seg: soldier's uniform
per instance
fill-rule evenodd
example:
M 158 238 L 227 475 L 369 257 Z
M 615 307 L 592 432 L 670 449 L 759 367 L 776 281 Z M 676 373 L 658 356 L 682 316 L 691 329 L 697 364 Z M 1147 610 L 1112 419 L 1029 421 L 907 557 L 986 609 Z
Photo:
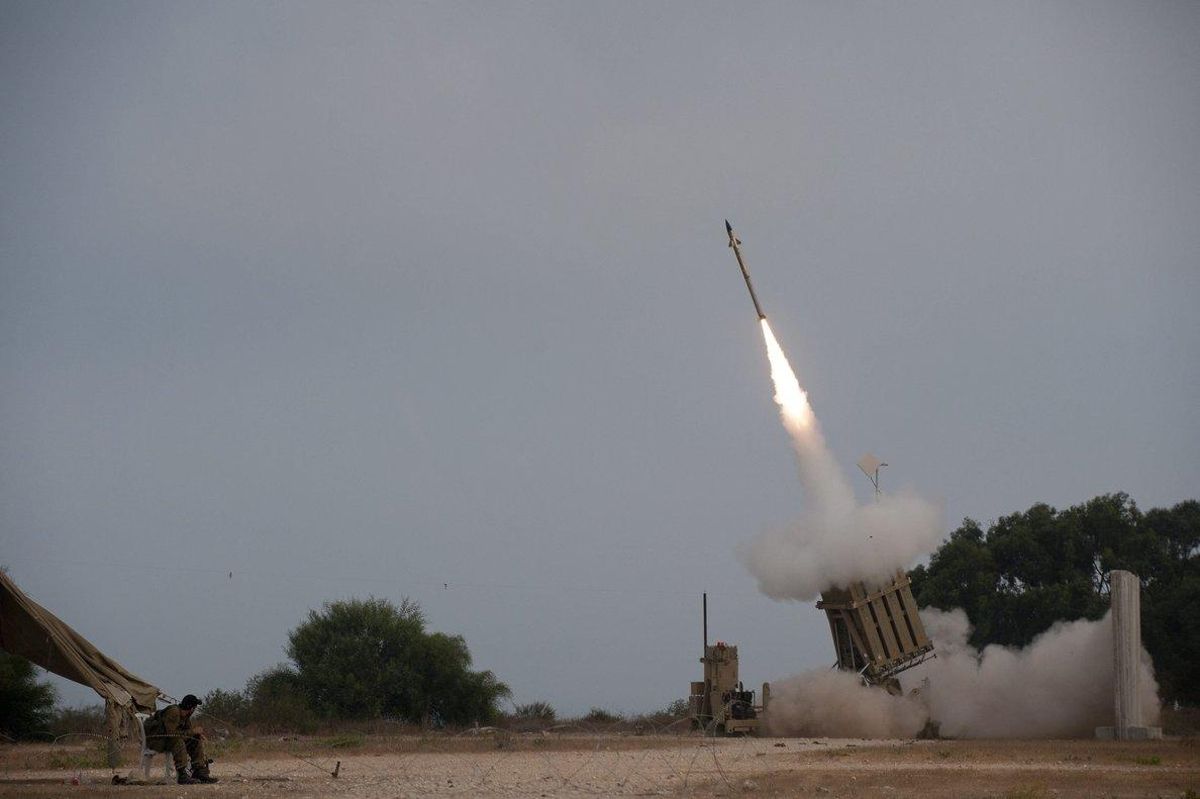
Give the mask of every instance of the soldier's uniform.
M 181 784 L 187 774 L 186 770 L 190 760 L 192 777 L 196 781 L 208 782 L 216 780 L 209 777 L 208 762 L 204 749 L 202 737 L 192 729 L 190 714 L 185 715 L 180 705 L 170 705 L 159 710 L 144 723 L 147 748 L 160 752 L 171 752 Z M 182 701 L 193 707 L 201 703 L 190 695 Z

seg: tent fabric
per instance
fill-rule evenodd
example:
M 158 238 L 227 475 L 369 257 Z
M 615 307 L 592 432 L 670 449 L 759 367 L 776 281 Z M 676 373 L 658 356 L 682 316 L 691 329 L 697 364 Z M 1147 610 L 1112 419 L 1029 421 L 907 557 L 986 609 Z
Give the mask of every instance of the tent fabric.
M 25 595 L 6 574 L 0 571 L 0 649 L 25 658 L 49 671 L 93 689 L 103 698 L 127 711 L 154 712 L 159 689 L 128 671 L 118 663 L 102 653 L 90 642 L 57 617 Z

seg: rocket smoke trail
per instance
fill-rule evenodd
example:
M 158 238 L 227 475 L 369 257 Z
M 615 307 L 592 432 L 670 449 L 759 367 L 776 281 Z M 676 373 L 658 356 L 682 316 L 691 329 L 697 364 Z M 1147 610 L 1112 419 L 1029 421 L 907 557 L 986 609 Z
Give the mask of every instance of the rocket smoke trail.
M 825 443 L 811 405 L 757 301 L 740 250 L 740 241 L 727 223 L 727 232 L 760 320 L 780 417 L 796 451 L 805 503 L 805 516 L 787 528 L 770 530 L 739 547 L 739 555 L 758 582 L 760 590 L 776 599 L 812 600 L 824 589 L 859 580 L 880 581 L 892 578 L 896 570 L 909 566 L 917 557 L 930 551 L 940 539 L 940 509 L 910 493 L 889 494 L 868 505 L 857 505 L 852 490 Z
M 781 419 L 796 449 L 803 484 L 825 512 L 845 512 L 854 507 L 853 491 L 846 483 L 824 441 L 806 393 L 802 388 L 767 320 L 763 318 L 760 322 L 767 351 L 775 401 L 779 407 Z
M 774 735 L 824 735 L 866 737 L 908 737 L 916 735 L 930 717 L 940 722 L 942 733 L 955 737 L 1052 737 L 1091 735 L 1095 726 L 1111 723 L 1113 689 L 1111 624 L 1108 618 L 1057 623 L 1022 650 L 990 645 L 980 652 L 969 645 L 970 626 L 962 610 L 940 611 L 927 608 L 920 612 L 939 655 L 904 675 L 904 679 L 929 678 L 919 695 L 907 693 L 898 696 L 864 685 L 857 674 L 823 668 L 774 682 L 767 729 Z M 860 506 L 825 443 L 811 405 L 757 301 L 732 228 L 728 233 L 760 320 L 780 417 L 796 451 L 805 503 L 804 515 L 792 525 L 763 533 L 739 547 L 739 554 L 762 590 L 774 599 L 810 600 L 826 589 L 860 580 L 880 584 L 938 545 L 941 527 L 939 507 L 909 493 L 885 494 L 876 502 Z M 1151 725 L 1157 723 L 1158 705 L 1152 663 L 1143 649 L 1141 686 Z M 1081 671 L 1079 663 L 1093 664 Z
M 820 668 L 773 683 L 768 729 L 774 735 L 822 735 L 864 737 L 915 737 L 929 718 L 939 721 L 942 734 L 952 737 L 1053 737 L 1090 736 L 1095 727 L 1111 723 L 1113 688 L 1112 626 L 1109 618 L 1056 623 L 1022 650 L 992 645 L 980 651 L 969 645 L 970 626 L 963 610 L 941 611 L 926 607 L 920 612 L 938 655 L 904 676 L 903 680 L 929 680 L 918 696 L 906 693 L 898 696 L 864 685 L 857 674 Z M 808 400 L 764 318 L 762 324 L 780 416 L 796 448 L 805 494 L 811 505 L 804 518 L 788 529 L 763 533 L 740 550 L 743 558 L 764 592 L 776 599 L 810 599 L 825 588 L 857 580 L 884 580 L 938 544 L 940 512 L 933 506 L 913 495 L 884 495 L 879 502 L 859 507 L 824 443 Z M 1157 724 L 1159 706 L 1152 662 L 1143 648 L 1139 685 L 1150 724 Z M 1079 663 L 1094 664 L 1082 671 Z

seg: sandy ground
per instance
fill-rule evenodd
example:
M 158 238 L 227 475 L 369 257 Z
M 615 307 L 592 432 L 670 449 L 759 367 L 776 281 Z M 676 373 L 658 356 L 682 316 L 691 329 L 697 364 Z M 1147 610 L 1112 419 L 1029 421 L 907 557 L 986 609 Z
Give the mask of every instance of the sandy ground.
M 0 797 L 243 797 L 250 799 L 344 796 L 365 798 L 477 796 L 512 797 L 691 796 L 944 797 L 1200 797 L 1200 741 L 1190 739 L 1130 743 L 1083 741 L 871 741 L 772 739 L 706 739 L 671 736 L 581 736 L 569 738 L 513 736 L 502 740 L 470 741 L 388 738 L 356 742 L 268 741 L 226 750 L 212 769 L 222 782 L 209 786 L 179 786 L 164 782 L 161 759 L 152 774 L 160 784 L 112 786 L 109 769 L 81 767 L 65 747 L 10 746 L 0 749 Z

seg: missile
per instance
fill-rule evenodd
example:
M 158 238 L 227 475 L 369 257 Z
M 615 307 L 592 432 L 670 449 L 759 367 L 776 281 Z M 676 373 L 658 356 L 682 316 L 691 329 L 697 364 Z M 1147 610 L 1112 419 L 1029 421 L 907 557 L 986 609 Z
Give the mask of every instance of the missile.
M 725 220 L 726 227 L 729 239 L 729 247 L 733 249 L 738 264 L 740 268 L 756 311 L 760 320 L 766 320 L 764 312 L 762 310 L 752 284 L 750 276 L 744 262 L 740 249 L 741 242 L 735 235 L 731 225 L 728 220 Z

